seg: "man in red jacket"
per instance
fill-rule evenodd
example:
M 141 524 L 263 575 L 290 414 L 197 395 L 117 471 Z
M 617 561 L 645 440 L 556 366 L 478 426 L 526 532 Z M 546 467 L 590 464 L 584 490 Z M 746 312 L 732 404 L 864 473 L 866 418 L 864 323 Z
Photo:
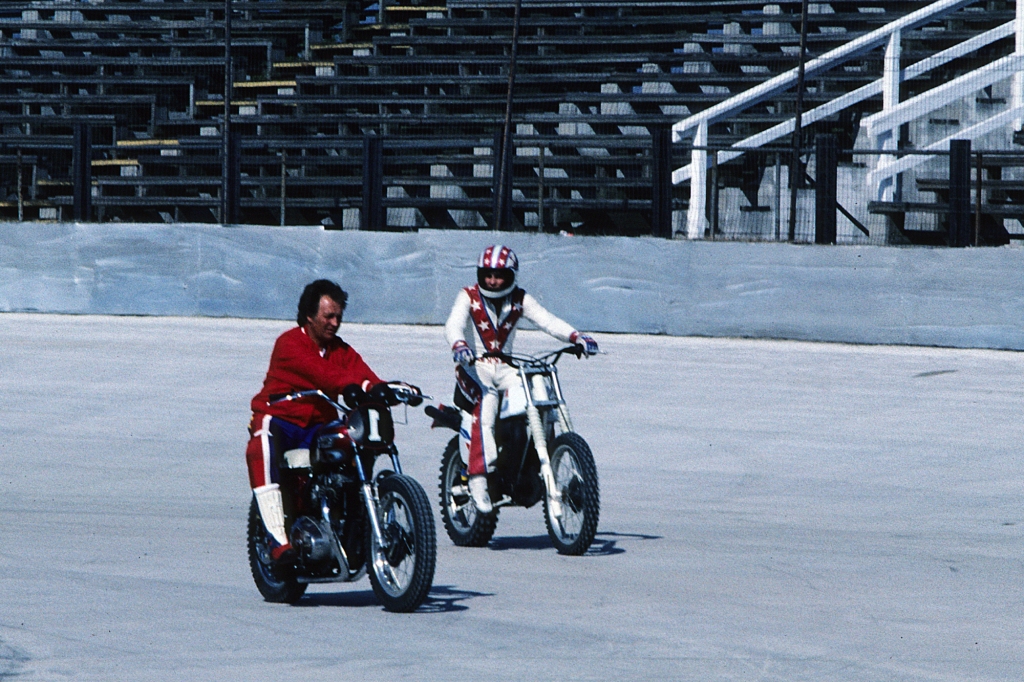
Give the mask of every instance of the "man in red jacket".
M 355 350 L 336 335 L 347 303 L 347 294 L 335 282 L 318 279 L 305 287 L 298 304 L 297 326 L 279 336 L 275 344 L 263 388 L 251 401 L 253 415 L 249 426 L 250 438 L 246 455 L 250 482 L 265 526 L 271 537 L 271 556 L 276 561 L 284 561 L 294 555 L 285 527 L 282 494 L 279 484 L 278 465 L 285 452 L 295 449 L 308 449 L 320 426 L 338 418 L 337 412 L 323 401 L 288 401 L 270 405 L 271 397 L 304 390 L 318 389 L 336 400 L 347 385 L 355 384 L 366 390 L 381 381 Z

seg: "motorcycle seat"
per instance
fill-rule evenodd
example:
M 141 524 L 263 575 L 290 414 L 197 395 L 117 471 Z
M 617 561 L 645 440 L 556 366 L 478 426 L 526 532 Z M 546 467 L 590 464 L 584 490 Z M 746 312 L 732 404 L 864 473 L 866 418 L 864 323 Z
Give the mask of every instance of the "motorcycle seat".
M 311 467 L 310 460 L 310 450 L 307 448 L 299 448 L 285 451 L 283 456 L 287 469 L 307 469 Z

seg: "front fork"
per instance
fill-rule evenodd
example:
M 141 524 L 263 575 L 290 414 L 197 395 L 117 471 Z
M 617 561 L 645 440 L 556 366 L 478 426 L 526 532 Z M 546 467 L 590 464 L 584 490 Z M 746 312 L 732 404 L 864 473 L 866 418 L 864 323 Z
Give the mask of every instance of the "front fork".
M 541 476 L 546 488 L 550 513 L 556 518 L 560 518 L 562 514 L 561 495 L 553 475 L 547 445 L 546 434 L 542 417 L 535 403 L 530 377 L 536 378 L 543 385 L 543 377 L 538 374 L 528 375 L 521 367 L 520 374 L 523 384 L 527 401 L 527 416 L 536 451 L 540 462 Z M 565 412 L 558 387 L 557 379 L 552 380 L 559 400 L 558 413 L 563 430 L 569 430 L 568 416 Z
M 376 545 L 382 552 L 386 545 L 377 512 L 377 499 L 371 481 L 366 475 L 363 468 L 362 462 L 359 456 L 355 456 L 354 461 L 361 483 L 362 497 L 366 508 L 366 512 L 370 522 L 371 530 L 376 542 Z M 370 559 L 376 561 L 375 556 Z

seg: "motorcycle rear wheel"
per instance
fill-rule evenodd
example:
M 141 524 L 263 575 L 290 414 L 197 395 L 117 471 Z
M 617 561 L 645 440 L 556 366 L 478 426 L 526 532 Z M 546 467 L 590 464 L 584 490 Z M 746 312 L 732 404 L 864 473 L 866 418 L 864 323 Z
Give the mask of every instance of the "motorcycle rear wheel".
M 585 553 L 593 541 L 597 530 L 600 508 L 598 477 L 594 460 L 588 444 L 577 433 L 562 433 L 552 442 L 550 459 L 552 472 L 561 498 L 562 514 L 558 517 L 553 516 L 546 494 L 544 500 L 544 514 L 548 533 L 558 553 L 568 555 L 580 555 Z
M 267 540 L 268 535 L 261 517 L 256 500 L 253 498 L 251 503 L 248 522 L 248 553 L 251 572 L 257 588 L 266 601 L 276 603 L 296 603 L 306 591 L 307 584 L 298 582 L 291 567 L 275 566 L 270 556 L 270 550 Z
M 381 530 L 388 546 L 380 547 L 371 529 L 369 533 L 369 576 L 374 593 L 387 611 L 410 612 L 416 610 L 426 598 L 432 585 L 436 560 L 436 532 L 428 498 L 420 485 L 410 477 L 396 474 L 385 477 L 378 485 L 378 507 Z
M 440 472 L 440 506 L 443 523 L 449 537 L 456 546 L 475 547 L 487 546 L 495 531 L 499 510 L 495 509 L 489 514 L 479 514 L 468 491 L 467 483 L 463 478 L 464 465 L 459 452 L 459 437 L 455 436 L 448 444 L 443 454 Z

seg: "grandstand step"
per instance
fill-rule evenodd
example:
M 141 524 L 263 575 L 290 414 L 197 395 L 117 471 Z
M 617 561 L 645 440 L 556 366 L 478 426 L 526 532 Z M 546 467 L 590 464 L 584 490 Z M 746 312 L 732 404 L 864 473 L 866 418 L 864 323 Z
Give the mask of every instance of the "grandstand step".
M 868 213 L 887 215 L 914 213 L 939 214 L 948 214 L 950 210 L 949 205 L 944 203 L 910 202 L 893 202 L 873 201 L 868 204 Z M 983 203 L 981 207 L 981 214 L 999 218 L 1024 219 L 1024 204 L 999 204 Z M 977 206 L 973 203 L 970 212 L 973 217 Z

